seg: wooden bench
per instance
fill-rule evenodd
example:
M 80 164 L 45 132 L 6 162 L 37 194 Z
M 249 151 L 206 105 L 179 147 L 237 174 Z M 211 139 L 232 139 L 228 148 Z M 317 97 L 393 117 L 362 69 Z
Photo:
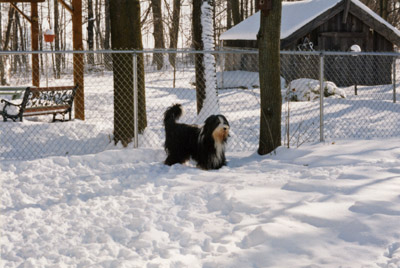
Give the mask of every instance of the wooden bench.
M 19 98 L 25 90 L 27 86 L 0 86 L 0 95 L 11 95 L 13 100 Z
M 69 113 L 69 120 L 71 120 L 72 105 L 79 85 L 74 86 L 52 87 L 26 87 L 21 104 L 16 104 L 7 100 L 3 99 L 1 101 L 4 105 L 2 112 L 3 120 L 11 119 L 15 122 L 18 118 L 22 122 L 23 117 L 30 116 L 48 115 L 53 114 L 53 122 L 57 120 L 65 121 L 65 114 Z M 16 107 L 14 112 L 7 111 L 12 107 Z M 57 114 L 62 115 L 62 119 L 56 119 Z

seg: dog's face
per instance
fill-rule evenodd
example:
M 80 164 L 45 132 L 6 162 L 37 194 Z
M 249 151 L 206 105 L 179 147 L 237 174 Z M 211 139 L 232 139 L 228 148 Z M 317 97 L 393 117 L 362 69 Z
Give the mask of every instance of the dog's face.
M 229 131 L 230 127 L 228 122 L 224 115 L 212 115 L 206 119 L 204 127 L 205 132 L 207 132 L 211 134 L 215 142 L 221 143 L 226 142 L 227 139 L 229 135 Z

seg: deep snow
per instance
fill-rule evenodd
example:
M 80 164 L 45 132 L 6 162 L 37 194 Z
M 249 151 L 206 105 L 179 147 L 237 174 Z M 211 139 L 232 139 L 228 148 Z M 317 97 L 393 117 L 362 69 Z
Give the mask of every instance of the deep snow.
M 88 120 L 51 124 L 41 119 L 26 120 L 22 123 L 1 123 L 0 174 L 1 187 L 0 214 L 0 267 L 235 267 L 239 268 L 256 267 L 384 267 L 391 268 L 400 267 L 400 128 L 396 128 L 398 121 L 398 104 L 392 102 L 390 85 L 379 87 L 362 87 L 358 96 L 351 94 L 352 88 L 345 88 L 347 99 L 326 99 L 325 130 L 329 138 L 325 143 L 305 142 L 298 148 L 281 147 L 272 155 L 258 156 L 255 152 L 259 111 L 257 90 L 222 90 L 219 95 L 222 113 L 226 112 L 232 127 L 232 136 L 229 141 L 227 154 L 228 166 L 216 171 L 201 171 L 192 164 L 168 167 L 162 164 L 166 153 L 161 149 L 163 133 L 160 123 L 160 115 L 170 103 L 183 102 L 190 113 L 182 120 L 193 119 L 195 94 L 187 85 L 193 72 L 188 72 L 183 80 L 186 85 L 176 89 L 166 88 L 166 80 L 157 73 L 147 76 L 149 127 L 140 139 L 141 149 L 123 148 L 110 144 L 108 133 L 112 132 L 112 103 L 95 102 L 102 96 L 112 100 L 112 86 L 110 77 L 92 79 L 98 84 L 89 83 L 86 89 Z M 291 103 L 291 126 L 318 119 L 318 101 Z M 253 74 L 233 72 L 225 74 L 225 86 L 233 86 L 231 76 L 252 87 L 257 83 Z M 42 160 L 28 154 L 24 160 L 13 160 L 13 154 L 24 156 L 33 150 L 42 155 Z M 385 133 L 393 138 L 369 139 L 362 138 L 370 135 L 375 137 Z M 341 139 L 349 136 L 355 139 Z
M 392 267 L 400 267 L 400 140 L 360 140 L 307 144 L 296 149 L 278 148 L 276 155 L 259 156 L 253 153 L 228 153 L 228 166 L 216 171 L 202 171 L 189 164 L 169 167 L 162 164 L 165 154 L 162 150 L 148 149 L 118 148 L 99 153 L 79 156 L 57 156 L 28 161 L 0 161 L 1 193 L 1 267 Z

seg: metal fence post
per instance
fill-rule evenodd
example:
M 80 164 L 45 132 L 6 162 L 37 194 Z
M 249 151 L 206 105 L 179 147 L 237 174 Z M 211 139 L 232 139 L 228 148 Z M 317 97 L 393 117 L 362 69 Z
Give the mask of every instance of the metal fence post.
M 225 53 L 220 53 L 220 65 L 221 81 L 221 89 L 225 88 L 224 87 L 224 76 L 225 60 Z M 224 49 L 223 45 L 223 41 L 221 41 L 221 45 L 220 46 L 222 52 Z
M 320 81 L 320 142 L 323 142 L 324 140 L 324 121 L 323 123 L 324 113 L 323 105 L 324 103 L 324 55 L 322 51 L 319 56 L 320 56 L 320 73 L 319 77 Z
M 137 66 L 137 53 L 134 53 L 133 56 L 133 76 L 134 92 L 133 96 L 134 106 L 134 148 L 138 148 L 138 85 Z
M 396 62 L 397 58 L 395 57 L 394 56 L 393 65 L 393 102 L 396 103 Z

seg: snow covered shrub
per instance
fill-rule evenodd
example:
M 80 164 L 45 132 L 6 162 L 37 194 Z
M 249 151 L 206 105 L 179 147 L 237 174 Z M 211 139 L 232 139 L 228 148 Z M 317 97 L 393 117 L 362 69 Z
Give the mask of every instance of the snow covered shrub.
M 297 79 L 290 82 L 288 87 L 286 91 L 286 96 L 288 100 L 293 101 L 311 101 L 319 98 L 320 92 L 320 82 L 319 80 L 304 78 L 300 78 L 302 79 Z M 323 82 L 324 90 L 324 97 L 346 98 L 346 95 L 343 89 L 338 88 L 334 82 L 328 81 Z

